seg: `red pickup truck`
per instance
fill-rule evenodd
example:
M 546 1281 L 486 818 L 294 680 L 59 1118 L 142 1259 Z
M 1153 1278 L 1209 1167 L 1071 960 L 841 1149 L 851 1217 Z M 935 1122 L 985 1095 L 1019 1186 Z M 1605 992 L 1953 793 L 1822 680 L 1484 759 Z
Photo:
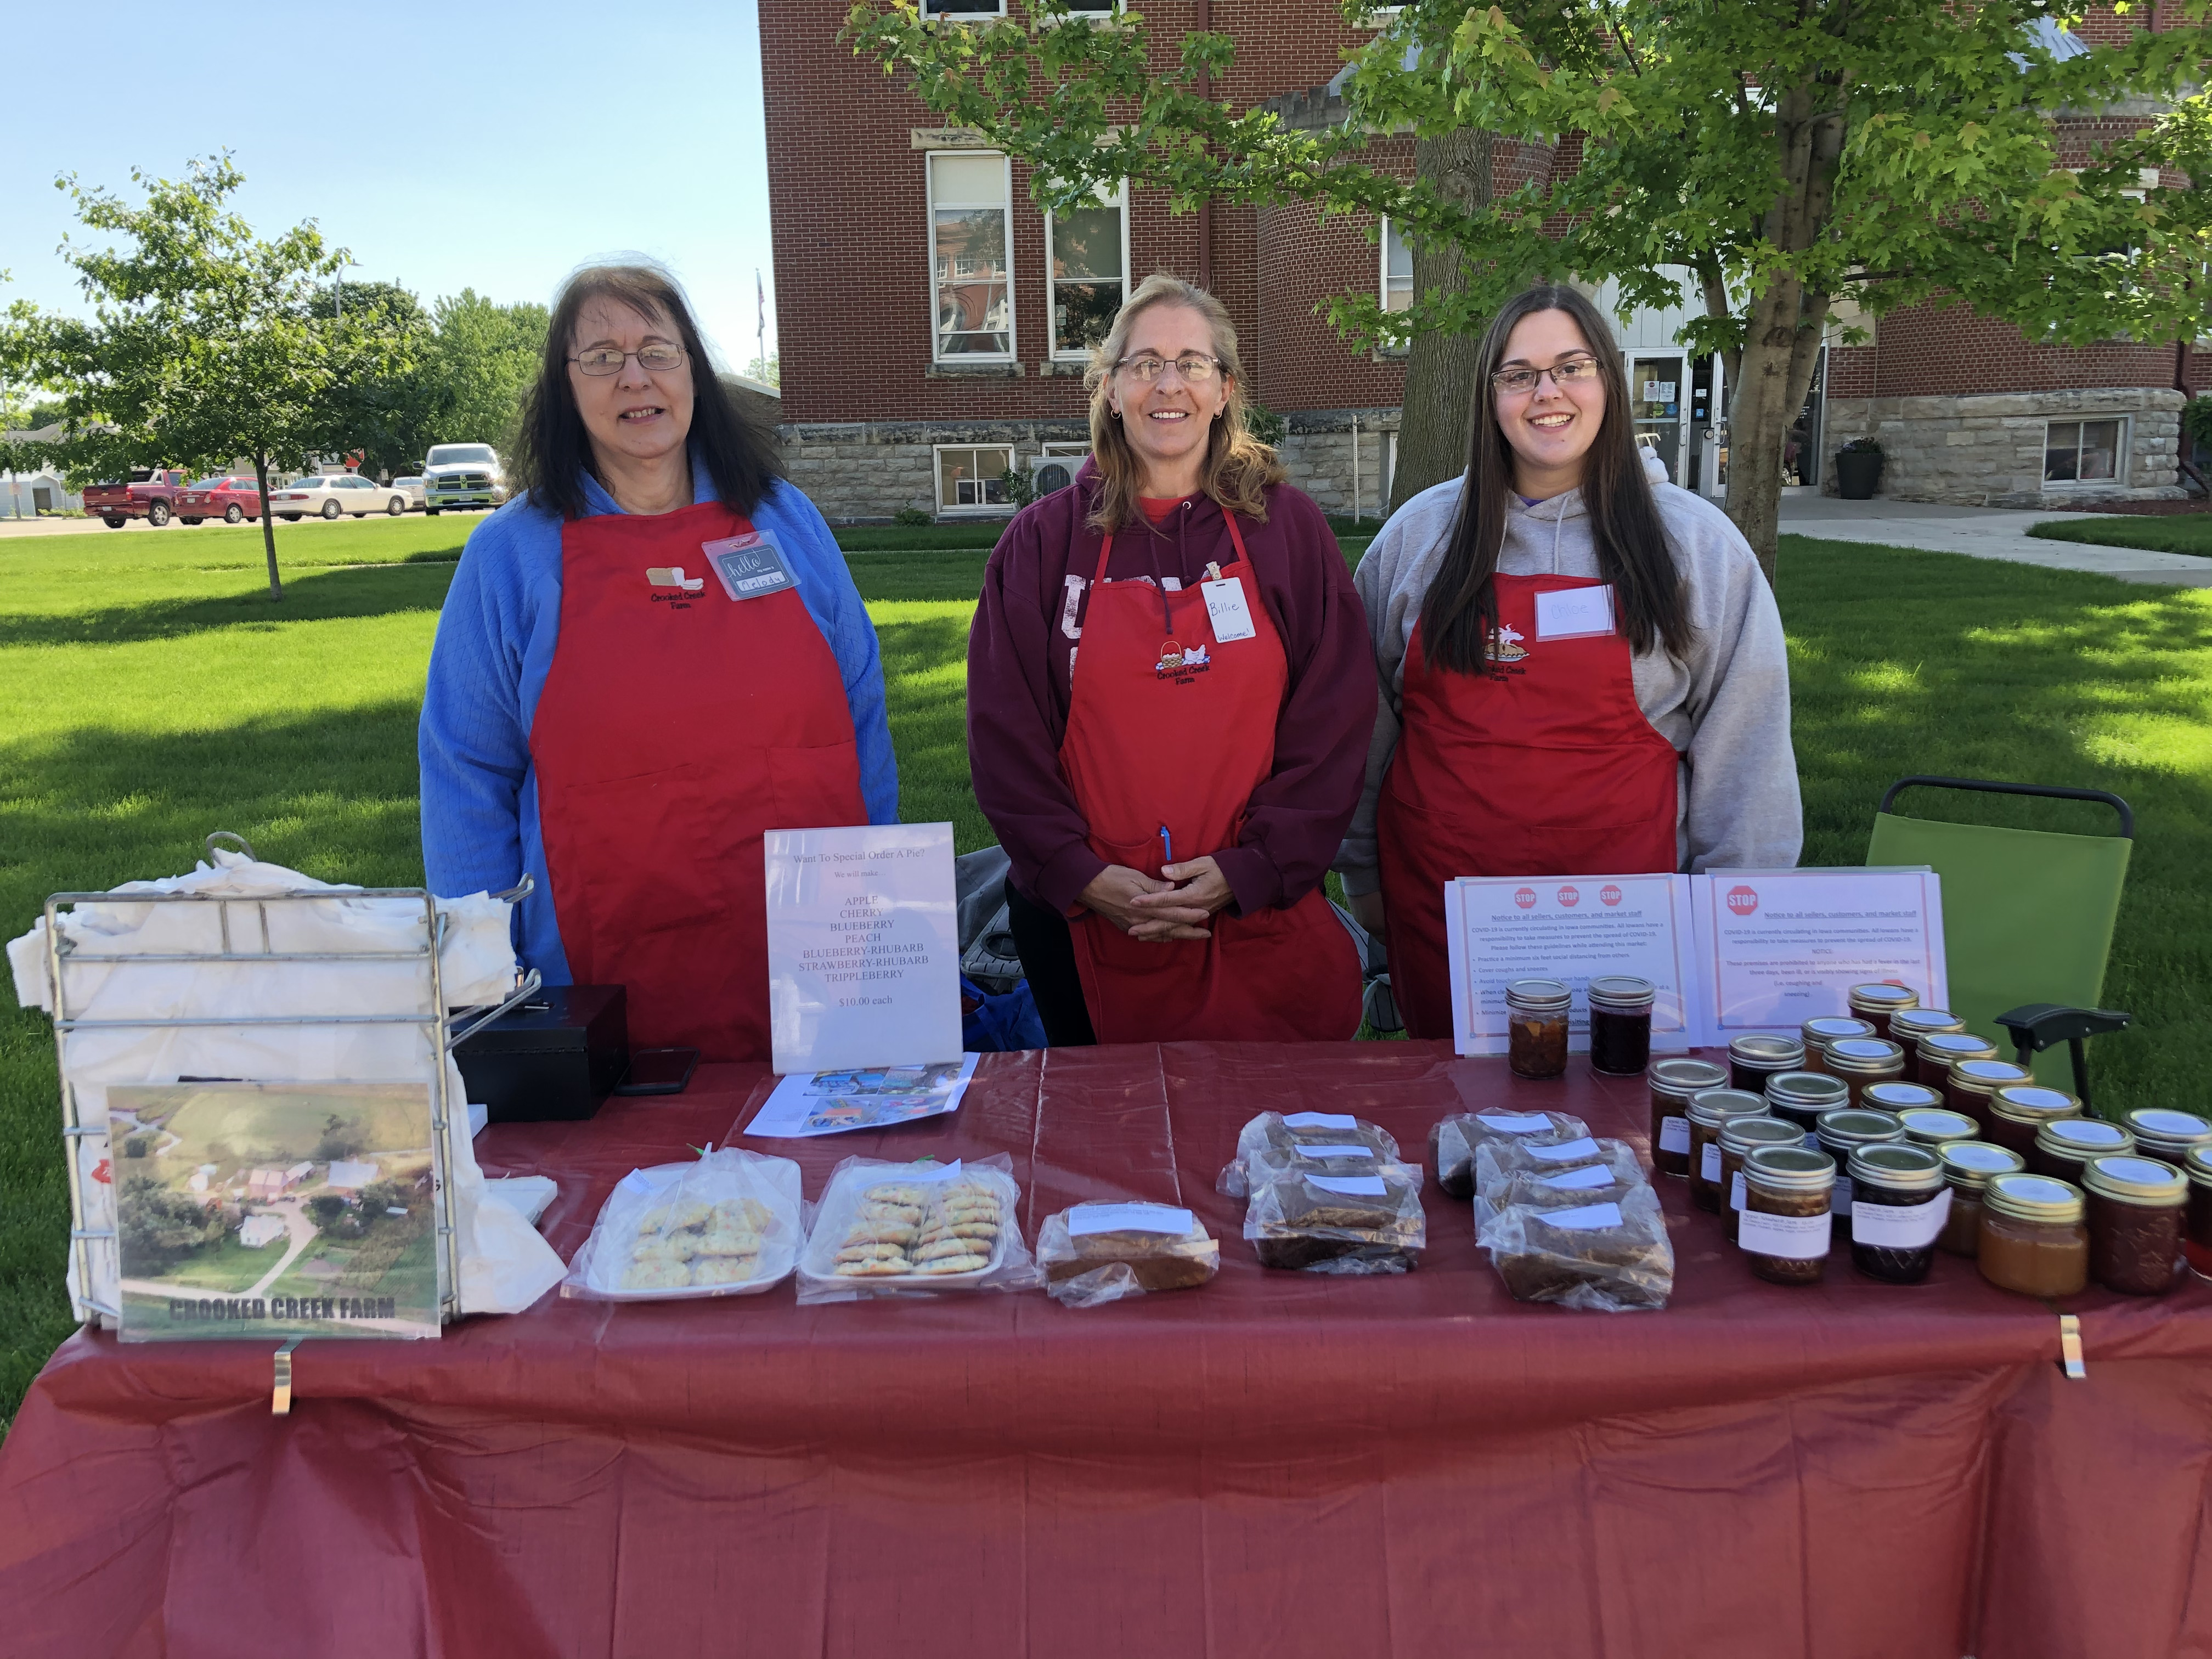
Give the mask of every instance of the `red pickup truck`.
M 154 527 L 164 526 L 176 514 L 179 498 L 187 485 L 186 473 L 173 470 L 138 470 L 131 472 L 127 482 L 89 485 L 83 493 L 84 509 L 88 516 L 101 518 L 109 527 L 121 528 L 129 519 L 143 517 Z

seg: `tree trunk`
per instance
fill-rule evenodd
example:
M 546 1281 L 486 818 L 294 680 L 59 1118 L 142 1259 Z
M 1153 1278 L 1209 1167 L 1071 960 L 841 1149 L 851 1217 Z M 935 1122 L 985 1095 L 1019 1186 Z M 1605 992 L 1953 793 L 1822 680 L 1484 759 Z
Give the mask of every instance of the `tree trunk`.
M 264 532 L 270 591 L 272 600 L 281 602 L 283 595 L 274 538 L 273 520 L 270 505 L 266 451 L 258 450 L 254 453 L 261 521 Z
M 1479 337 L 1428 329 L 1415 335 L 1408 349 L 1402 412 L 1388 510 L 1394 513 L 1418 493 L 1465 472 Z M 1461 131 L 1415 143 L 1415 173 L 1449 200 L 1468 209 L 1487 204 L 1492 195 L 1492 138 L 1487 132 Z M 1463 291 L 1468 283 L 1464 258 L 1457 247 L 1414 245 L 1412 249 L 1414 293 Z

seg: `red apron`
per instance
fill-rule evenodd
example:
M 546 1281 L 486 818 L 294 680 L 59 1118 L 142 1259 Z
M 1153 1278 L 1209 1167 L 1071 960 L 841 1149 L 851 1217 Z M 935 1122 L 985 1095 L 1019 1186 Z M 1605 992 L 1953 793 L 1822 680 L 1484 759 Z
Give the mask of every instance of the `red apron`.
M 750 530 L 749 520 L 712 501 L 649 518 L 612 514 L 568 522 L 562 531 L 562 589 L 558 642 L 529 735 L 552 899 L 574 981 L 626 986 L 633 1046 L 693 1045 L 712 1061 L 769 1058 L 763 834 L 767 830 L 865 823 L 854 727 L 837 661 L 794 586 L 740 602 L 729 598 L 702 544 Z
M 1400 741 L 1380 795 L 1377 825 L 1380 874 L 1388 916 L 1392 991 L 1412 1037 L 1453 1036 L 1443 889 L 1456 877 L 1625 874 L 1675 870 L 1678 754 L 1644 717 L 1636 699 L 1629 643 L 1621 633 L 1541 641 L 1535 636 L 1538 592 L 1598 586 L 1594 578 L 1495 575 L 1499 624 L 1486 672 L 1432 672 L 1425 662 L 1418 626 L 1405 659 Z
M 1172 592 L 1139 581 L 1104 580 L 1113 538 L 1103 544 L 1082 627 L 1060 765 L 1089 828 L 1088 844 L 1101 859 L 1158 878 L 1164 863 L 1200 857 L 1235 845 L 1252 792 L 1270 775 L 1288 667 L 1279 637 L 1263 605 L 1234 515 L 1226 518 L 1237 560 L 1221 574 L 1240 584 L 1255 636 L 1224 643 L 1216 638 L 1201 587 Z M 1292 906 L 1243 915 L 1217 913 L 1206 941 L 1139 942 L 1088 910 L 1071 921 L 1075 955 L 1095 1034 L 1100 1043 L 1193 1040 L 1298 1042 L 1350 1038 L 1360 1024 L 1361 989 L 1358 960 L 1349 937 L 1317 887 Z

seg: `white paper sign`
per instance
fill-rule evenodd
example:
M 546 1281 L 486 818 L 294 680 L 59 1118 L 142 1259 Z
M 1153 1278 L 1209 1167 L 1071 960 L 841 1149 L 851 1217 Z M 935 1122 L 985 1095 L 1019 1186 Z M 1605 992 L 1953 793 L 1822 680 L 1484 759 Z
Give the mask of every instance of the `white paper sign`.
M 1602 1164 L 1593 1164 L 1553 1176 L 1538 1178 L 1535 1184 L 1549 1188 L 1574 1190 L 1610 1186 L 1615 1179 L 1613 1171 Z
M 1594 975 L 1626 975 L 1644 978 L 1657 988 L 1652 1012 L 1652 1049 L 1662 1054 L 1692 1046 L 1691 1008 L 1695 981 L 1690 877 L 1646 875 L 1462 878 L 1449 884 L 1445 896 L 1456 1049 L 1461 1055 L 1505 1054 L 1509 1047 L 1504 987 L 1512 979 L 1536 976 L 1559 980 L 1574 993 L 1568 1042 L 1571 1052 L 1588 1050 L 1587 981 Z
M 1615 628 L 1611 585 L 1602 584 L 1591 586 L 1539 592 L 1535 599 L 1536 633 L 1539 642 L 1611 635 Z
M 1854 1243 L 1874 1247 L 1917 1249 L 1934 1243 L 1948 1222 L 1952 1194 L 1948 1186 L 1927 1202 L 1911 1206 L 1888 1206 L 1857 1201 L 1852 1206 L 1851 1221 Z
M 1525 1149 L 1530 1157 L 1542 1162 L 1559 1163 L 1595 1158 L 1601 1155 L 1595 1139 L 1583 1137 L 1570 1142 L 1549 1147 L 1529 1146 Z
M 1381 1177 L 1334 1176 L 1307 1176 L 1311 1185 L 1343 1195 L 1380 1197 L 1385 1195 L 1387 1189 Z
M 1829 1251 L 1832 1216 L 1825 1212 L 1811 1216 L 1782 1216 L 1744 1209 L 1739 1218 L 1739 1245 L 1747 1252 L 1786 1260 L 1812 1260 L 1826 1255 Z
M 1939 877 L 1929 870 L 1720 871 L 1695 878 L 1697 953 L 1710 1023 L 1702 1040 L 1720 1046 L 1744 1031 L 1770 1031 L 1794 1035 L 1807 1018 L 1848 1015 L 1848 989 L 1855 983 L 1888 981 L 1912 988 L 1923 1008 L 1949 1006 Z
M 1249 610 L 1243 583 L 1234 578 L 1202 582 L 1201 588 L 1216 641 L 1224 644 L 1255 638 L 1255 629 Z
M 1608 1202 L 1601 1204 L 1541 1213 L 1541 1218 L 1548 1224 L 1556 1228 L 1575 1231 L 1620 1227 L 1622 1224 L 1621 1212 L 1617 1204 Z
M 1070 1237 L 1083 1237 L 1105 1232 L 1128 1232 L 1182 1236 L 1190 1232 L 1194 1224 L 1191 1210 L 1153 1204 L 1129 1203 L 1126 1204 L 1094 1204 L 1074 1206 L 1066 1213 Z
M 1542 1114 L 1477 1114 L 1478 1121 L 1494 1131 L 1516 1134 L 1544 1132 L 1552 1127 L 1549 1118 Z
M 956 1060 L 963 1053 L 952 826 L 938 823 L 769 830 L 764 846 L 773 1066 L 784 1074 Z

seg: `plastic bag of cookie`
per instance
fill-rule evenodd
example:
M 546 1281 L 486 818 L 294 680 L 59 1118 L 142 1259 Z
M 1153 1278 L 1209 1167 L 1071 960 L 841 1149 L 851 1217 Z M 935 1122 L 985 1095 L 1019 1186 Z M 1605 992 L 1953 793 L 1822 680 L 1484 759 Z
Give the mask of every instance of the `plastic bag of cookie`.
M 1243 1229 L 1262 1267 L 1337 1274 L 1364 1275 L 1403 1273 L 1415 1268 L 1426 1243 L 1419 1172 L 1396 1166 L 1381 1175 L 1336 1176 L 1300 1173 L 1283 1176 L 1254 1188 Z
M 1252 1117 L 1240 1131 L 1236 1158 L 1224 1168 L 1217 1182 L 1217 1190 L 1228 1196 L 1247 1197 L 1269 1181 L 1285 1174 L 1376 1175 L 1400 1161 L 1396 1139 L 1377 1126 L 1351 1115 L 1306 1111 L 1285 1115 L 1270 1111 Z M 1413 1172 L 1400 1170 L 1395 1173 L 1407 1176 Z
M 1508 1290 L 1518 1301 L 1553 1303 L 1568 1308 L 1596 1312 L 1663 1310 L 1671 1293 L 1674 1260 L 1663 1214 L 1651 1189 L 1640 1182 L 1611 1194 L 1587 1193 L 1588 1203 L 1559 1203 L 1547 1195 L 1539 1205 L 1517 1203 L 1501 1208 L 1481 1223 L 1477 1237 Z
M 1150 1292 L 1193 1288 L 1213 1279 L 1219 1268 L 1219 1247 L 1189 1209 L 1154 1203 L 1090 1200 L 1048 1217 L 1039 1231 L 1037 1260 L 1046 1276 L 1048 1294 L 1066 1307 L 1085 1308 Z
M 799 1167 L 789 1159 L 711 1146 L 695 1162 L 635 1170 L 616 1184 L 561 1288 L 562 1297 L 608 1300 L 659 1300 L 753 1294 L 766 1291 L 792 1273 L 804 1235 Z
M 1449 1115 L 1432 1126 L 1429 1136 L 1430 1162 L 1440 1189 L 1451 1197 L 1468 1200 L 1475 1189 L 1474 1149 L 1486 1142 L 1510 1140 L 1540 1146 L 1564 1145 L 1590 1135 L 1584 1121 L 1568 1114 L 1549 1110 L 1519 1112 L 1498 1109 Z
M 1018 1220 L 1020 1195 L 1008 1154 L 1000 1153 L 981 1160 L 905 1164 L 854 1158 L 838 1164 L 824 1190 L 798 1265 L 798 1298 L 802 1304 L 976 1291 L 1031 1288 L 1042 1277 L 1022 1238 Z

